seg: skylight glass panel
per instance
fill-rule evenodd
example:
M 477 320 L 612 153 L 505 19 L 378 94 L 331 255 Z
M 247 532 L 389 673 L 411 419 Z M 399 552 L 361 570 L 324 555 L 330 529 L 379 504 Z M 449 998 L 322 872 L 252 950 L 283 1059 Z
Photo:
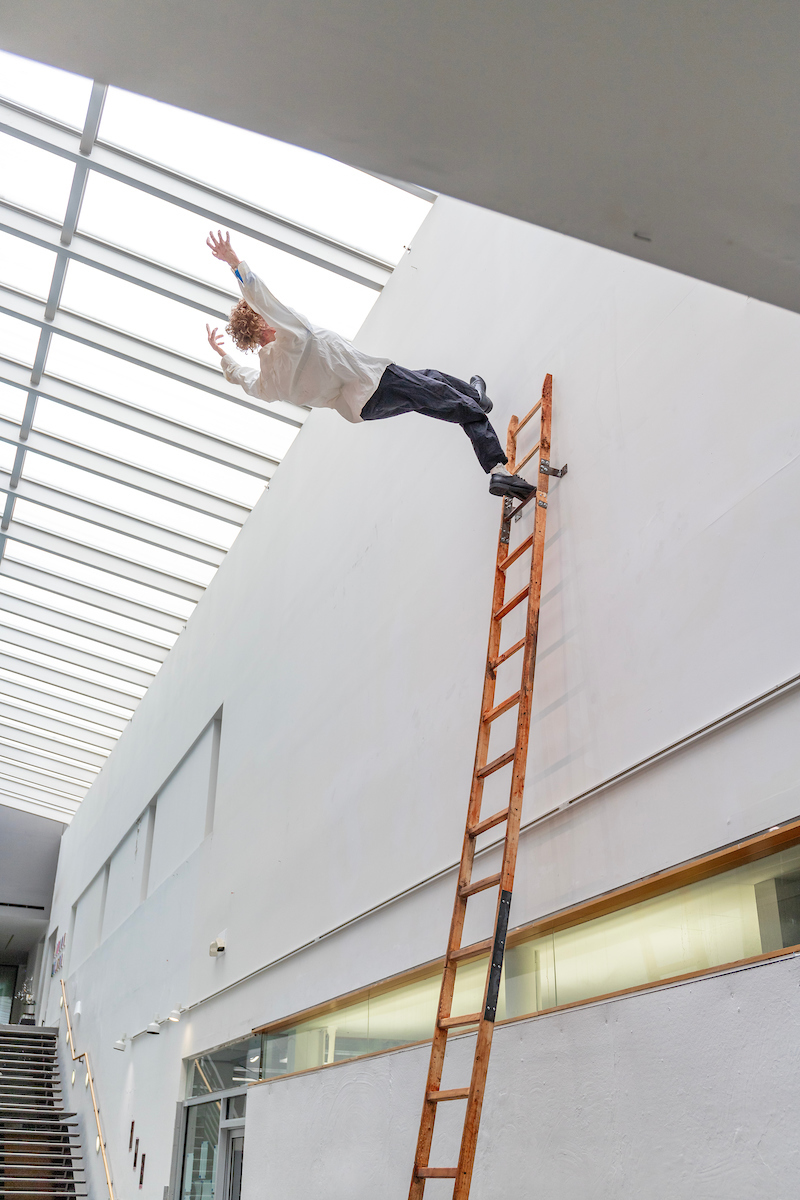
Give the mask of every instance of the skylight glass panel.
M 29 367 L 33 365 L 40 334 L 39 327 L 0 312 L 0 356 Z
M 215 573 L 215 568 L 114 531 L 103 528 L 61 512 L 30 503 L 20 498 L 15 504 L 14 521 L 29 527 L 50 532 L 74 541 L 78 544 L 105 551 L 118 557 L 147 566 L 178 578 L 206 587 Z
M 79 227 L 81 231 L 208 282 L 231 293 L 229 302 L 220 296 L 218 306 L 226 313 L 240 297 L 230 269 L 213 258 L 206 244 L 210 221 L 97 173 L 89 173 Z M 307 316 L 312 323 L 333 329 L 348 337 L 354 337 L 380 293 L 245 235 L 232 233 L 232 245 L 283 302 Z M 319 246 L 320 257 L 325 257 L 324 247 Z
M 49 293 L 56 257 L 55 253 L 42 247 L 37 246 L 21 238 L 0 231 L 0 282 L 19 291 L 41 299 L 46 299 Z
M 0 627 L 30 633 L 38 637 L 51 640 L 57 639 L 61 644 L 80 650 L 99 658 L 131 667 L 155 675 L 160 667 L 160 662 L 75 634 L 70 631 L 55 627 L 44 622 L 3 610 L 0 619 Z
M 100 393 L 123 400 L 144 410 L 162 415 L 183 424 L 281 459 L 298 432 L 296 428 L 169 378 L 149 369 L 125 362 L 107 353 L 59 336 L 53 336 L 47 361 L 46 373 L 73 382 Z M 291 415 L 293 420 L 303 420 L 305 413 L 295 407 L 279 404 L 269 408 Z M 220 372 L 220 386 L 225 386 Z
M 37 567 L 51 574 L 68 578 L 112 595 L 123 597 L 162 612 L 169 613 L 187 619 L 194 607 L 192 603 L 167 593 L 77 562 L 59 555 L 28 546 L 9 537 L 4 554 L 13 560 Z
M 16 453 L 15 448 L 11 443 L 4 441 L 0 441 L 0 470 L 10 474 L 14 463 Z M 0 499 L 0 503 L 4 504 L 6 497 L 4 492 Z
M 125 633 L 164 648 L 172 647 L 178 636 L 156 627 L 54 592 L 0 574 L 0 591 L 28 601 L 32 604 L 57 613 L 64 613 L 109 629 Z
M 95 711 L 100 714 L 122 721 L 129 719 L 136 707 L 134 702 L 130 707 L 107 702 L 87 693 L 74 690 L 69 687 L 63 687 L 32 676 L 28 676 L 0 665 L 0 679 L 4 679 L 9 683 L 26 688 L 53 699 L 60 699 Z M 42 703 L 48 703 L 45 698 Z M 94 720 L 92 716 L 87 720 Z M 114 725 L 110 728 L 119 728 Z
M 145 340 L 218 368 L 218 358 L 208 344 L 205 329 L 206 315 L 184 304 L 173 301 L 138 285 L 132 284 L 92 267 L 73 261 L 68 269 L 62 295 L 62 306 L 66 309 L 84 315 Z
M 121 428 L 113 423 L 79 412 L 42 398 L 37 409 L 36 428 L 113 457 L 122 461 L 188 484 L 205 492 L 225 497 L 252 508 L 264 490 L 263 481 L 220 464 L 214 463 L 188 451 L 165 444 L 153 438 Z M 158 491 L 157 480 L 150 484 Z
M 5 133 L 0 133 L 0 162 L 3 168 L 0 174 L 0 199 L 5 199 L 18 206 L 62 222 L 64 217 L 74 172 L 74 164 L 54 154 Z
M 22 662 L 43 667 L 54 672 L 62 673 L 69 678 L 97 684 L 103 687 L 129 695 L 134 699 L 141 699 L 145 693 L 146 688 L 122 678 L 117 677 L 67 661 L 61 660 L 41 651 L 28 648 L 24 649 L 4 640 L 0 628 L 0 653 L 10 658 L 17 658 Z M 66 688 L 72 686 L 65 683 Z
M 80 736 L 80 729 L 75 729 L 75 736 L 23 719 L 30 716 L 31 709 L 26 710 L 20 701 L 18 708 L 0 701 L 0 720 L 10 728 L 43 736 L 68 748 L 78 749 L 84 752 L 107 758 L 116 739 L 109 739 L 109 746 L 84 740 Z
M 17 423 L 21 422 L 27 398 L 27 392 L 22 389 L 0 382 L 0 417 Z M 2 371 L 2 364 L 0 364 L 0 371 Z
M 325 156 L 133 93 L 110 87 L 100 128 L 101 138 L 294 221 L 393 263 L 397 263 L 430 208 L 429 202 Z
M 0 96 L 21 106 L 50 117 L 75 128 L 83 128 L 92 86 L 91 80 L 69 72 L 0 50 Z

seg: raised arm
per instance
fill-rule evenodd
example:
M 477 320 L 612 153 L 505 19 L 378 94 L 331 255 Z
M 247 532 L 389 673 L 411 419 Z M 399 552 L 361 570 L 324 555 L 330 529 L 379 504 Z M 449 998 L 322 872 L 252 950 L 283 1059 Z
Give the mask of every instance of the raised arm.
M 307 319 L 281 302 L 238 256 L 230 245 L 230 233 L 223 234 L 219 229 L 216 236 L 211 230 L 206 243 L 217 260 L 227 263 L 235 273 L 243 296 L 247 303 L 267 321 L 275 324 L 278 328 L 300 340 L 305 340 L 311 332 L 311 327 Z

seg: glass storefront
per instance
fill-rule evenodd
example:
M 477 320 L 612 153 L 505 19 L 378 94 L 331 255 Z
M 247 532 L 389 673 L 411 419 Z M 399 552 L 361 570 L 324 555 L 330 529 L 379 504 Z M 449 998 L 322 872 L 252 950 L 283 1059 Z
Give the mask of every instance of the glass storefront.
M 189 1061 L 187 1072 L 187 1098 L 202 1096 L 241 1087 L 260 1078 L 261 1039 L 256 1035 L 235 1042 L 197 1057 Z
M 182 1193 L 184 1200 L 214 1200 L 220 1135 L 220 1122 L 221 1100 L 216 1100 L 188 1107 L 187 1114 Z

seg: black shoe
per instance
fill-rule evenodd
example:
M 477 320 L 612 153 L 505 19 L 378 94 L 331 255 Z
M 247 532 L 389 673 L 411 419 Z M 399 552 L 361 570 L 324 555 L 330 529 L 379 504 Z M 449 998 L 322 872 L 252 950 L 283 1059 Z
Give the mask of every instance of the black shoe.
M 536 492 L 536 487 L 518 475 L 499 474 L 491 474 L 489 490 L 492 495 L 500 496 L 520 500 L 526 500 Z
M 479 393 L 478 402 L 484 412 L 488 414 L 493 408 L 493 404 L 486 394 L 486 384 L 482 377 L 476 375 L 470 378 L 470 385 Z

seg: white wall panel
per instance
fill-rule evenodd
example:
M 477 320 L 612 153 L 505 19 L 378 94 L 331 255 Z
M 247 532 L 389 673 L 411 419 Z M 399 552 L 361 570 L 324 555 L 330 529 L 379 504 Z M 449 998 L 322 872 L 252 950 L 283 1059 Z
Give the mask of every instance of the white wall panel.
M 155 810 L 155 819 L 149 875 L 148 894 L 157 888 L 161 882 L 188 858 L 204 837 L 211 779 L 213 736 L 213 724 L 203 734 L 158 794 Z
M 67 947 L 67 959 L 71 973 L 93 953 L 99 943 L 103 918 L 104 901 L 106 892 L 106 871 L 104 867 L 78 901 L 76 908 L 74 926 L 72 932 L 72 945 Z
M 103 924 L 103 938 L 109 936 L 130 914 L 141 903 L 143 871 L 146 860 L 148 824 L 152 816 L 149 807 L 111 857 L 109 865 L 109 877 Z

